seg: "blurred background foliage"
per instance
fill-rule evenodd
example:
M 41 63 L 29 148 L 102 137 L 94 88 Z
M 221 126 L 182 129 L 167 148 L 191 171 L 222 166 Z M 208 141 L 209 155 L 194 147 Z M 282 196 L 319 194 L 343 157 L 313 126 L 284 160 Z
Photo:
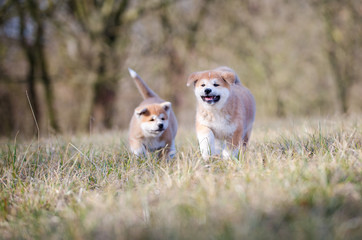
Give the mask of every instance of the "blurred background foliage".
M 142 99 L 128 74 L 127 67 L 133 68 L 162 98 L 172 101 L 174 109 L 181 125 L 191 126 L 194 121 L 195 101 L 192 89 L 186 89 L 186 79 L 190 73 L 223 65 L 229 66 L 236 70 L 241 80 L 253 93 L 257 102 L 257 119 L 318 115 L 323 117 L 362 111 L 362 0 L 228 0 L 222 1 L 208 0 L 4 0 L 0 1 L 0 136 L 13 137 L 18 134 L 22 136 L 32 136 L 39 131 L 41 135 L 60 133 L 70 133 L 127 128 L 134 109 Z

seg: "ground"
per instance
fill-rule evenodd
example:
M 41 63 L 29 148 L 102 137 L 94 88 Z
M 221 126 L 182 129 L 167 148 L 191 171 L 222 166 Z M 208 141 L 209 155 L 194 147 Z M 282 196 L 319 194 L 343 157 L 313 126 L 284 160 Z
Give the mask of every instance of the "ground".
M 115 131 L 96 135 L 58 136 L 43 137 L 31 140 L 2 139 L 0 149 L 0 239 L 244 239 L 362 239 L 362 125 L 361 116 L 340 118 L 296 119 L 257 121 L 248 150 L 237 159 L 223 160 L 216 157 L 205 161 L 201 158 L 193 128 L 180 128 L 176 141 L 178 152 L 174 160 L 167 162 L 158 160 L 155 155 L 137 159 L 127 149 L 126 132 Z

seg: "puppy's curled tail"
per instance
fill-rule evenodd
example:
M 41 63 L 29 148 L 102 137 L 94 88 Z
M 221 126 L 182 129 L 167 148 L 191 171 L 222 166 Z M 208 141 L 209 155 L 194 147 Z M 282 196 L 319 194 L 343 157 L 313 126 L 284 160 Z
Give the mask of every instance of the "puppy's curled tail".
M 144 99 L 155 97 L 157 97 L 157 94 L 151 90 L 138 74 L 133 70 L 129 68 L 128 69 L 131 76 L 134 80 L 139 91 Z

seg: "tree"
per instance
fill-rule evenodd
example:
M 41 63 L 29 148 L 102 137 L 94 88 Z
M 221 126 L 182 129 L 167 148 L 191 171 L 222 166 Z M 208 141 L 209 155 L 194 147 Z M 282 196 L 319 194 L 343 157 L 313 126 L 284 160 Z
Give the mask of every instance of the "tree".
M 40 122 L 40 111 L 35 86 L 36 78 L 39 77 L 44 87 L 46 104 L 50 125 L 55 132 L 59 132 L 60 128 L 57 119 L 57 114 L 54 105 L 54 95 L 52 85 L 52 81 L 49 72 L 47 58 L 45 51 L 45 35 L 46 21 L 54 12 L 56 6 L 52 1 L 48 1 L 47 4 L 40 5 L 39 1 L 33 0 L 24 1 L 18 0 L 14 0 L 13 2 L 16 7 L 19 19 L 19 36 L 20 42 L 28 63 L 28 70 L 26 78 L 28 93 L 29 91 L 29 96 L 36 119 Z M 31 36 L 28 36 L 30 32 Z
M 361 59 L 362 43 L 361 39 L 362 33 L 362 12 L 357 9 L 361 9 L 362 5 L 361 1 L 349 0 L 344 1 L 336 0 L 325 0 L 321 1 L 313 1 L 313 4 L 318 12 L 321 16 L 324 22 L 326 43 L 327 43 L 326 54 L 335 83 L 342 113 L 348 113 L 350 91 L 354 83 L 359 79 L 358 74 L 358 70 L 360 67 Z
M 135 21 L 148 13 L 156 10 L 162 7 L 166 3 L 163 1 L 150 2 L 142 1 L 137 6 L 131 6 L 131 1 L 127 0 L 109 0 L 101 1 L 69 0 L 68 4 L 70 12 L 79 24 L 82 30 L 87 33 L 94 45 L 99 45 L 96 72 L 97 77 L 93 85 L 93 98 L 90 109 L 90 116 L 94 121 L 94 126 L 99 129 L 104 128 L 110 129 L 113 125 L 112 119 L 115 109 L 117 90 L 120 77 L 119 71 L 122 67 L 127 55 L 127 47 L 130 41 L 130 28 Z
M 161 10 L 159 16 L 162 28 L 163 37 L 161 42 L 164 48 L 163 53 L 168 62 L 164 72 L 169 84 L 172 88 L 168 93 L 167 99 L 171 101 L 176 112 L 181 107 L 184 94 L 180 89 L 185 86 L 185 82 L 181 80 L 186 78 L 187 62 L 191 56 L 192 57 L 197 46 L 197 37 L 204 21 L 207 16 L 207 12 L 213 0 L 204 0 L 199 2 L 199 5 L 193 17 L 189 12 L 189 17 L 182 20 L 185 21 L 184 27 L 185 25 L 184 31 L 179 30 L 177 24 L 181 19 L 173 19 L 173 14 L 176 9 L 172 9 L 173 6 L 166 4 L 164 6 Z M 182 48 L 176 44 L 177 40 L 183 42 L 184 47 Z M 185 16 L 183 12 L 182 16 Z M 185 50 L 185 53 L 181 52 Z

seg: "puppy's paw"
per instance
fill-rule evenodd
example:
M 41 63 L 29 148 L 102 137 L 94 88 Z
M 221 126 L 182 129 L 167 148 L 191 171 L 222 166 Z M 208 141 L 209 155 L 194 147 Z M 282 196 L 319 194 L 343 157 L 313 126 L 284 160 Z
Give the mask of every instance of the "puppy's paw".
M 172 149 L 174 150 L 170 150 L 170 152 L 168 154 L 168 159 L 172 159 L 176 154 L 176 149 Z
M 222 153 L 222 157 L 224 160 L 237 159 L 238 159 L 239 151 L 238 149 L 232 149 L 234 150 L 228 149 L 223 149 Z
M 146 152 L 145 148 L 143 146 L 139 148 L 131 148 L 132 153 L 139 157 L 144 156 L 145 156 Z
M 209 148 L 205 149 L 200 148 L 202 149 L 200 149 L 201 151 L 202 158 L 205 160 L 208 160 L 212 155 L 212 153 L 211 153 Z
M 199 140 L 199 145 L 201 154 L 204 160 L 206 160 L 210 158 L 211 156 L 215 154 L 214 137 L 212 133 L 210 131 L 209 135 L 203 136 L 204 135 L 198 136 Z

